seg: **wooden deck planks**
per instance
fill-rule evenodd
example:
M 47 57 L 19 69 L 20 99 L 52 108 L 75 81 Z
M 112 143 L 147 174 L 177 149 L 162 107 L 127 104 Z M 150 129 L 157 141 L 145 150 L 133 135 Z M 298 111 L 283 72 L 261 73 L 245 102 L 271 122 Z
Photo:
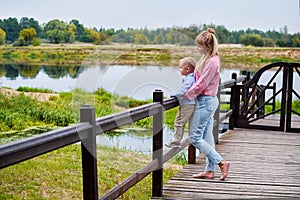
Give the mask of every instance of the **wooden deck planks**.
M 266 131 L 243 129 L 237 129 L 222 136 L 219 143 L 216 147 L 218 151 L 223 157 L 231 162 L 229 177 L 224 181 L 219 181 L 220 171 L 217 166 L 214 180 L 193 179 L 192 175 L 203 170 L 205 163 L 205 157 L 201 154 L 197 159 L 197 164 L 192 164 L 188 165 L 168 182 L 164 185 L 163 192 L 163 199 L 214 199 L 269 198 L 300 198 L 300 133 L 288 133 L 273 131 Z

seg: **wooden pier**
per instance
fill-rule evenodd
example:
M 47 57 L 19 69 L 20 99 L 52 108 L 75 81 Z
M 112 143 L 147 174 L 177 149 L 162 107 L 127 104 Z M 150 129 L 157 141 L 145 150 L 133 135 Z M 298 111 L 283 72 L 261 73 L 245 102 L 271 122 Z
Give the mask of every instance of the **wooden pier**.
M 300 133 L 291 133 L 275 131 L 268 131 L 245 129 L 236 129 L 225 134 L 220 140 L 216 148 L 223 157 L 231 162 L 229 173 L 229 177 L 224 181 L 219 181 L 220 171 L 218 167 L 216 169 L 215 179 L 211 180 L 197 179 L 192 177 L 193 174 L 198 173 L 205 168 L 205 157 L 201 154 L 197 159 L 197 163 L 188 165 L 163 186 L 163 199 L 215 199 L 270 198 L 300 198 Z
M 229 104 L 229 110 L 224 110 L 221 115 L 218 108 L 216 113 L 213 134 L 215 139 L 219 139 L 216 147 L 219 153 L 227 160 L 231 162 L 228 178 L 224 181 L 219 181 L 220 172 L 217 167 L 215 180 L 207 180 L 192 178 L 193 174 L 198 173 L 204 169 L 205 159 L 203 155 L 196 159 L 194 148 L 190 146 L 188 153 L 189 163 L 197 163 L 188 165 L 163 186 L 163 164 L 176 155 L 189 144 L 188 138 L 183 141 L 180 148 L 173 148 L 163 155 L 163 127 L 164 111 L 177 107 L 178 103 L 176 98 L 163 99 L 163 93 L 160 89 L 153 92 L 153 102 L 117 113 L 97 118 L 95 114 L 95 109 L 91 106 L 82 106 L 80 110 L 80 123 L 0 146 L 0 169 L 28 160 L 32 158 L 81 141 L 83 199 L 88 200 L 92 199 L 99 200 L 98 189 L 96 136 L 148 117 L 153 117 L 153 128 L 152 161 L 140 170 L 130 176 L 99 198 L 105 200 L 116 199 L 129 189 L 151 173 L 152 173 L 152 199 L 200 199 L 287 198 L 300 198 L 300 115 L 296 101 L 300 99 L 299 91 L 295 87 L 295 79 L 300 80 L 300 63 L 277 62 L 265 66 L 257 71 L 251 79 L 250 72 L 244 71 L 242 76 L 238 77 L 234 72 L 231 79 L 220 83 L 218 97 L 221 101 L 220 95 L 230 95 L 230 101 L 220 103 Z M 219 124 L 227 120 L 230 131 L 219 138 Z M 273 75 L 265 85 L 260 83 L 261 74 L 272 69 Z M 281 85 L 276 85 L 273 81 L 277 78 L 281 78 Z M 271 90 L 272 96 L 266 96 L 267 90 Z M 275 104 L 279 98 L 280 107 Z

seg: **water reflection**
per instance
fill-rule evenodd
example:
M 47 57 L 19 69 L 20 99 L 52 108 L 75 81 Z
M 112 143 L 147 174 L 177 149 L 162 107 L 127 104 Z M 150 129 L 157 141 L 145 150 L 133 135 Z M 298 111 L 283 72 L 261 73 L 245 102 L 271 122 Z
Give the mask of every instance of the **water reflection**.
M 63 78 L 64 77 L 68 76 L 72 78 L 76 78 L 80 75 L 79 74 L 85 69 L 80 66 L 70 66 L 66 67 L 54 66 L 48 66 L 32 65 L 10 64 L 0 64 L 0 75 L 1 77 L 5 77 L 9 80 L 16 80 L 17 76 L 26 79 L 35 79 L 40 72 L 45 74 L 49 77 L 55 79 Z
M 151 98 L 152 92 L 158 88 L 162 89 L 166 94 L 170 94 L 178 88 L 181 81 L 181 77 L 177 69 L 173 67 L 147 66 L 122 66 L 118 65 L 112 66 L 102 66 L 86 67 L 82 66 L 66 67 L 62 67 L 56 66 L 52 67 L 40 66 L 29 66 L 25 67 L 20 65 L 0 65 L 0 71 L 2 86 L 9 87 L 15 89 L 19 87 L 33 87 L 50 89 L 57 92 L 70 91 L 77 87 L 91 92 L 101 87 L 110 92 L 131 97 L 138 99 L 147 99 Z
M 96 141 L 97 144 L 103 146 L 112 147 L 116 147 L 120 149 L 125 149 L 143 153 L 146 154 L 151 154 L 152 152 L 152 136 L 137 136 L 137 135 L 133 133 L 129 132 L 119 135 L 112 136 L 108 136 L 104 134 L 97 136 Z M 172 139 L 174 130 L 173 130 L 168 127 L 164 127 L 163 130 L 163 152 L 166 152 L 170 149 L 166 147 L 165 148 L 164 144 L 171 139 Z M 183 139 L 187 138 L 188 137 L 186 132 Z

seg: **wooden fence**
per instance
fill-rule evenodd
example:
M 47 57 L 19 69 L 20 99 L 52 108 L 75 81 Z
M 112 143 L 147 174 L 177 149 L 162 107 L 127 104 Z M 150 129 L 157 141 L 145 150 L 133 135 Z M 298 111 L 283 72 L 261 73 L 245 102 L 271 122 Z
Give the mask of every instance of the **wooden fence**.
M 291 132 L 300 132 L 300 129 L 292 126 L 292 115 L 300 116 L 300 114 L 293 105 L 293 101 L 300 98 L 300 92 L 297 85 L 297 81 L 300 81 L 300 63 L 296 63 L 276 62 L 263 67 L 256 72 L 253 77 L 244 83 L 233 87 L 231 97 L 232 98 L 231 107 L 234 111 L 234 112 L 231 118 L 231 124 L 233 127 L 255 129 L 273 130 Z M 262 124 L 260 125 L 259 121 L 275 115 L 279 117 L 279 124 L 268 124 L 270 125 Z M 267 82 L 263 85 L 259 84 L 262 76 L 268 71 Z M 274 92 L 266 98 L 267 89 L 270 89 Z M 272 106 L 271 111 L 265 112 L 267 104 Z M 277 109 L 275 103 L 277 98 L 280 103 Z M 276 85 L 274 80 L 277 79 L 280 84 Z

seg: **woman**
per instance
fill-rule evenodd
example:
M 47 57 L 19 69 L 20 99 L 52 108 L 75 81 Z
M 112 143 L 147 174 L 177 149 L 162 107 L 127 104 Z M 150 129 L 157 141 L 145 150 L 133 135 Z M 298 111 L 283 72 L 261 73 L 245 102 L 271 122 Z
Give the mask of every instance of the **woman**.
M 214 179 L 214 175 L 215 165 L 219 165 L 222 173 L 220 179 L 223 180 L 227 177 L 230 163 L 222 158 L 216 150 L 212 132 L 213 128 L 213 116 L 219 104 L 217 96 L 220 77 L 220 62 L 218 54 L 218 43 L 216 38 L 214 29 L 208 28 L 207 30 L 200 33 L 195 40 L 198 50 L 203 56 L 197 63 L 194 73 L 196 81 L 189 90 L 185 94 L 188 99 L 196 99 L 195 111 L 192 117 L 190 128 L 190 143 L 206 155 L 206 164 L 205 171 L 192 176 L 196 178 Z

